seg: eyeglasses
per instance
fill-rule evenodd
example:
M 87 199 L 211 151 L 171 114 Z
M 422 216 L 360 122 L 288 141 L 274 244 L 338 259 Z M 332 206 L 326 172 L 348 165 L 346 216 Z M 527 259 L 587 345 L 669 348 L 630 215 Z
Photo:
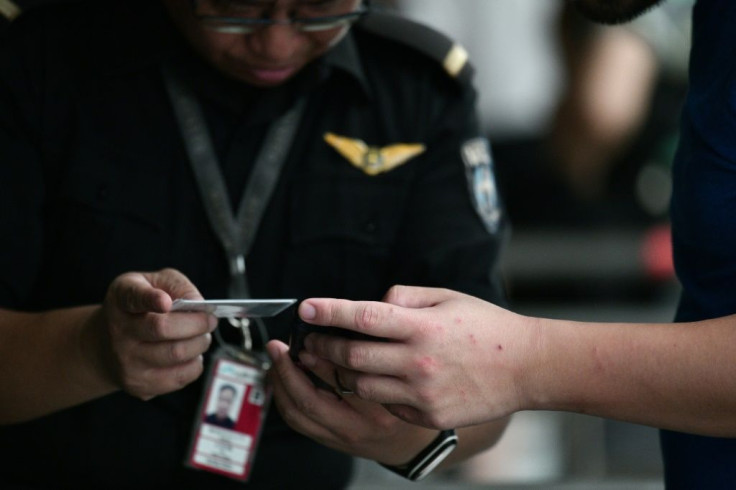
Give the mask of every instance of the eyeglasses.
M 368 12 L 368 8 L 362 5 L 351 12 L 333 15 L 318 15 L 326 10 L 335 9 L 336 1 L 306 4 L 301 7 L 304 11 L 296 16 L 283 20 L 277 20 L 266 17 L 263 5 L 249 0 L 192 0 L 194 11 L 199 20 L 209 28 L 221 33 L 242 34 L 251 34 L 261 29 L 275 25 L 290 25 L 302 32 L 319 32 L 349 26 L 357 21 Z M 309 9 L 313 11 L 314 16 L 310 15 Z

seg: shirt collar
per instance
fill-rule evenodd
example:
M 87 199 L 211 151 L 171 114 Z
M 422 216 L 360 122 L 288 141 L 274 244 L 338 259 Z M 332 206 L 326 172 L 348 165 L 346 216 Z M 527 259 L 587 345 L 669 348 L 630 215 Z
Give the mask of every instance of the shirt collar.
M 354 36 L 352 30 L 323 57 L 323 63 L 327 66 L 342 71 L 346 73 L 356 80 L 366 95 L 370 97 L 372 94 L 359 54 Z
M 189 46 L 181 44 L 169 59 L 179 73 L 190 83 L 197 93 L 209 99 L 222 108 L 235 113 L 242 113 L 247 109 L 257 109 L 249 112 L 258 114 L 250 117 L 255 122 L 272 120 L 285 111 L 299 94 L 306 94 L 318 87 L 331 81 L 342 75 L 347 77 L 355 82 L 355 87 L 370 98 L 371 94 L 370 87 L 361 63 L 353 36 L 349 33 L 323 56 L 307 66 L 291 80 L 282 85 L 267 89 L 249 86 L 226 77 L 193 52 Z

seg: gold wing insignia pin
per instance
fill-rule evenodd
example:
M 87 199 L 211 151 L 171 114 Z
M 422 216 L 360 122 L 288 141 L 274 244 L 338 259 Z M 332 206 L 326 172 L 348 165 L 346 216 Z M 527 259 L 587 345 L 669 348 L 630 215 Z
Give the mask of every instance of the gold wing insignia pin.
M 324 136 L 324 140 L 353 165 L 368 175 L 373 176 L 390 171 L 424 152 L 426 148 L 423 144 L 411 144 L 399 143 L 386 146 L 381 148 L 367 145 L 364 141 L 336 135 L 328 132 Z

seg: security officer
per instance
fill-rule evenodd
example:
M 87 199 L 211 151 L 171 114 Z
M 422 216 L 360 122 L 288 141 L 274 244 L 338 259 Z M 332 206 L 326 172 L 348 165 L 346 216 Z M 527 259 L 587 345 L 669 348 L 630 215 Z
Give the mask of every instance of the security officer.
M 202 315 L 170 312 L 171 300 L 181 297 L 221 298 L 247 295 L 258 298 L 329 296 L 378 300 L 393 283 L 451 287 L 496 302 L 503 300 L 495 273 L 504 225 L 494 183 L 488 145 L 479 135 L 466 52 L 439 34 L 405 20 L 369 11 L 359 0 L 302 1 L 140 0 L 105 2 L 90 0 L 39 8 L 12 24 L 0 51 L 0 227 L 12 231 L 0 244 L 0 400 L 1 482 L 30 488 L 46 486 L 112 488 L 230 487 L 232 480 L 183 466 L 200 397 L 213 324 Z M 271 372 L 275 402 L 261 435 L 249 488 L 340 488 L 350 481 L 351 455 L 373 459 L 412 479 L 422 475 L 450 451 L 456 436 L 405 424 L 378 406 L 315 389 L 294 365 Z M 452 456 L 457 461 L 488 446 L 501 433 L 504 421 L 457 431 L 459 446 Z M 260 349 L 267 337 L 287 341 L 292 319 L 286 314 L 266 323 L 253 348 Z M 232 328 L 220 326 L 225 341 L 235 341 Z

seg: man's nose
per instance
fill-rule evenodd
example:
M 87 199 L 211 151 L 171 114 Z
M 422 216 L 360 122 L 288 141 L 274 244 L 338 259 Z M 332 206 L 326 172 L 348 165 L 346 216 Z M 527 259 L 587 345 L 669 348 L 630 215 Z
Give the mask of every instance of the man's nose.
M 302 35 L 292 24 L 274 24 L 264 27 L 252 34 L 255 47 L 260 55 L 264 58 L 270 60 L 286 60 L 290 59 L 297 49 L 301 41 Z
M 295 52 L 302 36 L 301 32 L 290 21 L 289 9 L 281 8 L 276 8 L 271 14 L 271 19 L 277 23 L 265 26 L 251 35 L 255 37 L 256 47 L 263 58 L 276 61 L 281 60 L 288 60 Z

